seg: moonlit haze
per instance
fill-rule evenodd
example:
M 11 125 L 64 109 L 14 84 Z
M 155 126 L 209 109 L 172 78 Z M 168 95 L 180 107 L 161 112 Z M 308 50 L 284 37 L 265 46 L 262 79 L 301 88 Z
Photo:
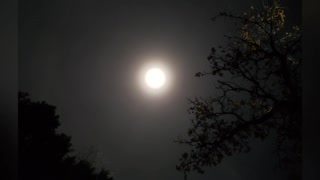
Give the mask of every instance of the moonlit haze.
M 216 89 L 218 76 L 195 77 L 196 72 L 210 72 L 210 64 L 207 59 L 212 47 L 226 44 L 224 35 L 235 33 L 233 23 L 222 19 L 210 20 L 222 11 L 242 13 L 252 6 L 259 8 L 264 1 L 206 0 L 146 0 L 132 1 L 102 0 L 87 1 L 83 0 L 73 1 L 68 0 L 56 1 L 29 0 L 22 3 L 19 14 L 19 91 L 27 92 L 34 101 L 44 101 L 55 107 L 61 124 L 57 132 L 70 136 L 74 154 L 86 155 L 91 146 L 98 152 L 97 167 L 104 167 L 111 172 L 115 180 L 176 180 L 183 179 L 183 174 L 175 169 L 181 154 L 189 150 L 188 147 L 175 142 L 178 138 L 187 136 L 187 129 L 191 126 L 192 114 L 188 114 L 190 106 L 188 99 L 199 97 L 214 97 L 218 91 Z M 257 141 L 251 153 L 227 158 L 221 165 L 205 169 L 205 174 L 190 173 L 187 180 L 223 180 L 227 179 L 238 180 L 282 180 L 281 173 L 272 173 L 275 156 L 272 152 L 273 144 Z M 300 16 L 300 4 L 300 0 L 282 0 L 283 4 L 294 17 L 285 17 L 295 23 Z

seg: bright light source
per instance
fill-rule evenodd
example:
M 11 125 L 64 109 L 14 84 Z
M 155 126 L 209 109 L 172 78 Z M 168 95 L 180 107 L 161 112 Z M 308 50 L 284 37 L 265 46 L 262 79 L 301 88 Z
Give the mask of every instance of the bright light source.
M 145 58 L 148 62 L 143 64 L 137 74 L 137 78 L 141 88 L 142 88 L 147 96 L 151 95 L 151 97 L 164 97 L 166 91 L 167 93 L 170 88 L 171 88 L 174 81 L 173 75 L 170 68 L 170 64 L 164 63 L 162 58 L 149 57 Z
M 166 80 L 166 78 L 165 74 L 161 69 L 157 68 L 152 68 L 148 70 L 145 76 L 145 81 L 148 86 L 149 87 L 153 89 L 157 89 L 161 88 L 164 84 Z

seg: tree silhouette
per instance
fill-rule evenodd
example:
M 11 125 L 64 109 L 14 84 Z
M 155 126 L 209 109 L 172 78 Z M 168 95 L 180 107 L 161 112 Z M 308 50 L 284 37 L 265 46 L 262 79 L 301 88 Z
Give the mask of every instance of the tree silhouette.
M 96 172 L 96 168 L 88 161 L 84 159 L 78 159 L 77 157 L 69 155 L 72 150 L 71 137 L 64 134 L 56 132 L 56 130 L 59 126 L 59 117 L 55 112 L 55 107 L 44 102 L 34 102 L 30 100 L 27 93 L 19 92 L 18 98 L 19 118 L 19 179 L 24 180 L 34 179 L 35 180 L 41 179 L 52 180 L 98 180 L 110 180 L 114 179 L 110 175 L 109 171 L 103 169 L 99 172 Z
M 203 167 L 214 166 L 220 163 L 224 157 L 233 155 L 237 153 L 250 151 L 249 138 L 256 138 L 264 139 L 273 132 L 277 135 L 277 152 L 283 166 L 291 170 L 292 179 L 301 179 L 301 70 L 301 32 L 298 26 L 287 27 L 285 23 L 285 9 L 280 6 L 278 2 L 274 2 L 257 10 L 252 6 L 248 12 L 238 16 L 232 13 L 222 12 L 212 20 L 223 17 L 240 22 L 239 35 L 231 36 L 226 36 L 227 42 L 225 46 L 212 49 L 208 60 L 210 64 L 210 72 L 196 72 L 197 77 L 211 75 L 218 77 L 217 84 L 217 93 L 215 97 L 190 99 L 189 113 L 194 115 L 192 122 L 192 127 L 188 129 L 188 137 L 177 140 L 178 143 L 189 145 L 191 148 L 191 152 L 185 152 L 179 160 L 179 165 L 175 168 L 185 174 L 191 171 L 203 173 Z

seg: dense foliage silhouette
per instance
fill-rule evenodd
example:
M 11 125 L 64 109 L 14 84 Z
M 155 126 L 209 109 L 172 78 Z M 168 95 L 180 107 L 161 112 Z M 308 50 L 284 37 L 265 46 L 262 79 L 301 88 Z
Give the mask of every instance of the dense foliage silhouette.
M 59 133 L 55 130 L 59 127 L 59 117 L 55 111 L 55 107 L 44 102 L 35 102 L 30 100 L 27 93 L 19 92 L 18 98 L 19 102 L 18 106 L 19 110 L 19 179 L 22 180 L 75 180 L 110 180 L 114 179 L 110 175 L 109 171 L 102 169 L 99 172 L 87 159 L 80 159 L 75 156 L 69 155 L 72 150 L 71 137 L 66 135 L 63 133 Z
M 231 13 L 223 12 L 213 19 L 224 17 L 240 23 L 239 34 L 234 36 L 226 36 L 227 40 L 226 45 L 213 48 L 208 59 L 210 63 L 210 72 L 196 72 L 197 77 L 212 75 L 217 79 L 216 97 L 190 99 L 191 106 L 189 112 L 193 115 L 192 126 L 188 131 L 188 138 L 179 138 L 178 143 L 189 145 L 192 151 L 183 153 L 176 170 L 182 171 L 186 178 L 186 173 L 192 171 L 203 173 L 203 167 L 214 166 L 220 163 L 226 156 L 230 156 L 240 152 L 249 152 L 251 147 L 249 139 L 256 138 L 264 139 L 272 133 L 276 134 L 277 142 L 276 150 L 283 168 L 290 171 L 289 179 L 301 179 L 301 60 L 301 32 L 299 26 L 287 27 L 285 21 L 285 8 L 282 7 L 275 1 L 258 9 L 251 7 L 249 11 L 241 15 L 235 15 Z

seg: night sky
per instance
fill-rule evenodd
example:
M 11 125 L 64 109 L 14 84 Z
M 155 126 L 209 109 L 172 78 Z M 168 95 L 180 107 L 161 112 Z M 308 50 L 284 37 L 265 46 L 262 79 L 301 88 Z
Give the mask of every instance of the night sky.
M 209 19 L 224 10 L 241 13 L 253 5 L 260 5 L 263 1 L 237 1 L 233 0 L 217 1 L 182 0 L 116 1 L 107 0 L 73 1 L 53 1 L 33 0 L 24 2 L 20 5 L 19 38 L 19 90 L 30 93 L 33 100 L 43 100 L 57 107 L 57 112 L 60 116 L 61 125 L 59 130 L 71 136 L 76 155 L 84 153 L 92 146 L 97 150 L 99 164 L 110 170 L 117 180 L 174 180 L 183 178 L 182 174 L 174 169 L 179 157 L 188 148 L 173 142 L 180 136 L 185 136 L 191 117 L 187 112 L 189 106 L 187 98 L 215 95 L 215 79 L 211 77 L 195 78 L 195 73 L 209 68 L 206 59 L 210 52 L 211 47 L 224 43 L 223 35 L 234 32 L 232 25 L 223 19 L 213 22 Z M 272 155 L 274 142 L 270 139 L 266 142 L 254 141 L 255 146 L 250 154 L 241 154 L 228 158 L 219 166 L 207 169 L 204 175 L 193 174 L 190 179 L 205 180 L 210 179 L 227 180 L 281 179 L 281 173 L 276 168 L 276 157 Z M 156 61 L 161 63 L 170 74 L 170 83 L 164 91 L 156 94 L 148 92 L 141 84 L 140 75 L 143 68 Z M 300 24 L 301 15 L 300 0 L 282 1 L 287 10 L 289 23 Z

